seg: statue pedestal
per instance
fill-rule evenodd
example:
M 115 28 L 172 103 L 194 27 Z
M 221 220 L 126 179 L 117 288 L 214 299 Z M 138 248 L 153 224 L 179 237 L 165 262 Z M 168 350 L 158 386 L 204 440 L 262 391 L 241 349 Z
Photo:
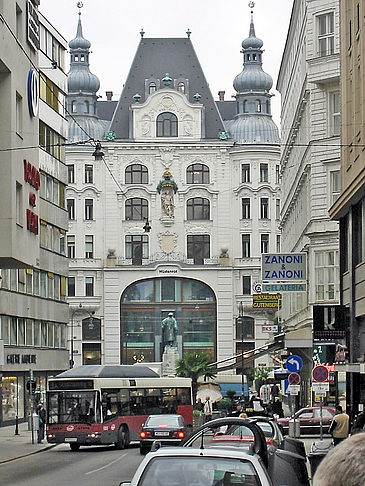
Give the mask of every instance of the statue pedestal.
M 178 351 L 176 347 L 166 346 L 163 354 L 162 361 L 162 376 L 176 377 L 176 365 L 178 358 L 179 360 L 179 355 Z

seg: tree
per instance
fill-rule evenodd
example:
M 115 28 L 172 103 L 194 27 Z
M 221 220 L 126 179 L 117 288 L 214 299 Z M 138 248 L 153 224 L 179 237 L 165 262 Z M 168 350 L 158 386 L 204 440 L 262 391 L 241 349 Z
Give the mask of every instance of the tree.
M 178 360 L 176 370 L 177 376 L 184 377 L 188 377 L 192 379 L 192 383 L 193 403 L 196 404 L 196 397 L 198 389 L 198 379 L 202 376 L 204 376 L 204 381 L 208 378 L 214 378 L 216 375 L 215 371 L 209 367 L 210 359 L 208 355 L 203 353 L 186 353 L 182 359 Z
M 255 386 L 257 391 L 260 391 L 260 387 L 267 382 L 268 375 L 272 370 L 272 368 L 265 367 L 261 367 L 259 368 L 255 368 L 254 377 L 255 375 Z

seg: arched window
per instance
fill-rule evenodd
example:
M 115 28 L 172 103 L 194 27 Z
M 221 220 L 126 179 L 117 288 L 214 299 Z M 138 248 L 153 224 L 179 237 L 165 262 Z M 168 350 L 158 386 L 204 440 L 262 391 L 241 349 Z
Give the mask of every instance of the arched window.
M 247 54 L 246 57 L 246 61 L 250 61 L 251 59 L 251 58 L 250 54 Z
M 187 201 L 187 220 L 210 220 L 210 201 L 205 198 L 192 198 Z
M 260 100 L 256 100 L 256 111 L 257 113 L 261 113 L 261 102 Z
M 255 322 L 253 318 L 245 316 L 240 318 L 236 319 L 236 339 L 240 339 L 243 336 L 244 339 L 253 339 L 254 337 L 254 324 Z
M 198 163 L 189 166 L 186 173 L 187 177 L 187 184 L 208 184 L 209 182 L 209 169 L 206 165 Z
M 74 61 L 77 62 L 79 61 L 79 56 L 78 55 L 74 55 Z
M 154 93 L 157 89 L 156 84 L 155 82 L 151 82 L 150 84 L 149 82 L 148 89 L 148 93 L 150 94 Z
M 125 173 L 125 183 L 128 184 L 148 184 L 148 168 L 140 164 L 132 164 L 126 168 Z
M 169 112 L 165 112 L 158 115 L 157 120 L 157 137 L 177 137 L 178 133 L 178 122 L 175 114 Z
M 244 100 L 243 103 L 243 112 L 246 113 L 248 112 L 247 101 L 248 100 Z
M 177 90 L 182 93 L 185 94 L 185 83 L 183 82 L 179 82 L 177 86 Z
M 71 109 L 72 113 L 76 113 L 77 111 L 77 106 L 75 101 L 72 101 Z
M 85 100 L 85 113 L 88 114 L 89 112 L 89 101 Z
M 80 60 L 81 62 L 85 62 L 85 55 L 83 54 L 80 55 Z
M 134 220 L 139 221 L 143 220 L 148 217 L 148 202 L 146 199 L 138 198 L 132 198 L 125 201 L 125 220 Z
M 266 102 L 266 112 L 267 114 L 271 114 L 270 103 L 270 102 L 268 99 Z

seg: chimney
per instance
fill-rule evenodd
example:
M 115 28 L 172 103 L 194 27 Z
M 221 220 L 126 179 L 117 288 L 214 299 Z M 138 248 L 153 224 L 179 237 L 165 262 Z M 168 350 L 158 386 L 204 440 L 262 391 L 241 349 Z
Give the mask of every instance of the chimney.
M 107 102 L 108 101 L 112 101 L 113 93 L 113 91 L 106 91 Z
M 224 101 L 225 93 L 225 91 L 220 91 L 218 92 L 219 100 L 220 101 Z

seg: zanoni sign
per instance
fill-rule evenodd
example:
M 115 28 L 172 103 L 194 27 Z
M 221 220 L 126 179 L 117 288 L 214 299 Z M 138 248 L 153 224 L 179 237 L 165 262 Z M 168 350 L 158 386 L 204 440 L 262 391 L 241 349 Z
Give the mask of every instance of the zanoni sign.
M 287 254 L 262 254 L 262 281 L 301 281 L 306 280 L 307 268 L 307 253 L 291 253 Z

